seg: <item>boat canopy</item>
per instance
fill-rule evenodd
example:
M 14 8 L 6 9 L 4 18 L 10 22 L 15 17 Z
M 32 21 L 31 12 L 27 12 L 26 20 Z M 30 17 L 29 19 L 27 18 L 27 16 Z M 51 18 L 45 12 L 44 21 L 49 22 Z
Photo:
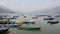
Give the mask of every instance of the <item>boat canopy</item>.
M 22 24 L 23 24 L 23 21 L 21 20 L 16 20 L 17 23 Z

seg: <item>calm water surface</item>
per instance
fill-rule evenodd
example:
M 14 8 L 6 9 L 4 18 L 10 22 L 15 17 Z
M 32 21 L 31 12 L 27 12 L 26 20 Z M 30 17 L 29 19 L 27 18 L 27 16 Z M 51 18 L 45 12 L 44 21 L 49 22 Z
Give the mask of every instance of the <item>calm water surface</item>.
M 15 28 L 11 28 L 10 31 L 14 31 L 15 34 L 59 34 L 60 32 L 60 23 L 54 24 L 51 25 L 47 23 L 47 20 L 43 20 L 44 17 L 39 17 L 38 19 L 34 19 L 36 23 L 34 24 L 42 27 L 41 31 L 30 31 L 22 30 L 18 30 Z M 55 18 L 55 20 L 59 20 L 60 22 L 60 18 Z
M 46 17 L 40 17 L 37 19 L 32 19 L 35 20 L 35 25 L 37 25 L 42 27 L 41 31 L 30 31 L 22 30 L 18 30 L 15 28 L 10 28 L 11 33 L 12 31 L 16 34 L 60 34 L 60 22 L 58 23 L 57 24 L 53 24 L 51 25 L 47 23 L 47 20 L 42 20 Z M 60 19 L 60 18 L 55 17 L 55 20 L 59 20 L 60 21 Z M 21 17 L 17 19 L 25 20 L 22 18 L 24 17 L 19 16 Z M 27 17 L 26 19 L 28 19 Z M 9 32 L 8 34 L 10 34 Z M 29 18 L 30 20 L 30 17 Z

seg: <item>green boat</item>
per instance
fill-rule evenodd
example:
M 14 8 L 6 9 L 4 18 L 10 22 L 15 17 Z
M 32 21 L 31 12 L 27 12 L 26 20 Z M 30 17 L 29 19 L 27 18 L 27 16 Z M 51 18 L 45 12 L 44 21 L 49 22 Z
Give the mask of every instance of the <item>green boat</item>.
M 27 25 L 28 24 L 24 24 L 20 26 L 19 29 L 22 30 L 40 30 L 42 28 L 35 25 L 31 24 Z

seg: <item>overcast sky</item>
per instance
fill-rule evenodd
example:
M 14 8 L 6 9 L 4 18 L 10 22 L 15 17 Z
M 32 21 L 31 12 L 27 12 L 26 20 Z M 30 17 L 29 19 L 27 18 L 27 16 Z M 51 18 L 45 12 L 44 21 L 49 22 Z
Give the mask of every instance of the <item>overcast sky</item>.
M 21 11 L 25 12 L 34 11 L 44 9 L 48 9 L 54 7 L 60 6 L 60 0 L 0 0 L 0 6 L 4 6 L 12 10 L 20 11 L 23 12 Z

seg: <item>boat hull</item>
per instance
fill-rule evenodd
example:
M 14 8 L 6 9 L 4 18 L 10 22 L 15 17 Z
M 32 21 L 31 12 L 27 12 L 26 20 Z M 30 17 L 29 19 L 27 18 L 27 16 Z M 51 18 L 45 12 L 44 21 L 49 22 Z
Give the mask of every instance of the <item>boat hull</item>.
M 41 28 L 42 27 L 32 28 L 26 28 L 20 27 L 19 30 L 40 30 Z
M 54 18 L 44 18 L 44 20 L 54 20 Z
M 8 31 L 10 29 L 8 28 L 6 29 L 2 29 L 0 30 L 0 34 L 2 34 Z
M 12 27 L 13 28 L 18 26 L 18 24 L 6 24 L 5 27 Z

